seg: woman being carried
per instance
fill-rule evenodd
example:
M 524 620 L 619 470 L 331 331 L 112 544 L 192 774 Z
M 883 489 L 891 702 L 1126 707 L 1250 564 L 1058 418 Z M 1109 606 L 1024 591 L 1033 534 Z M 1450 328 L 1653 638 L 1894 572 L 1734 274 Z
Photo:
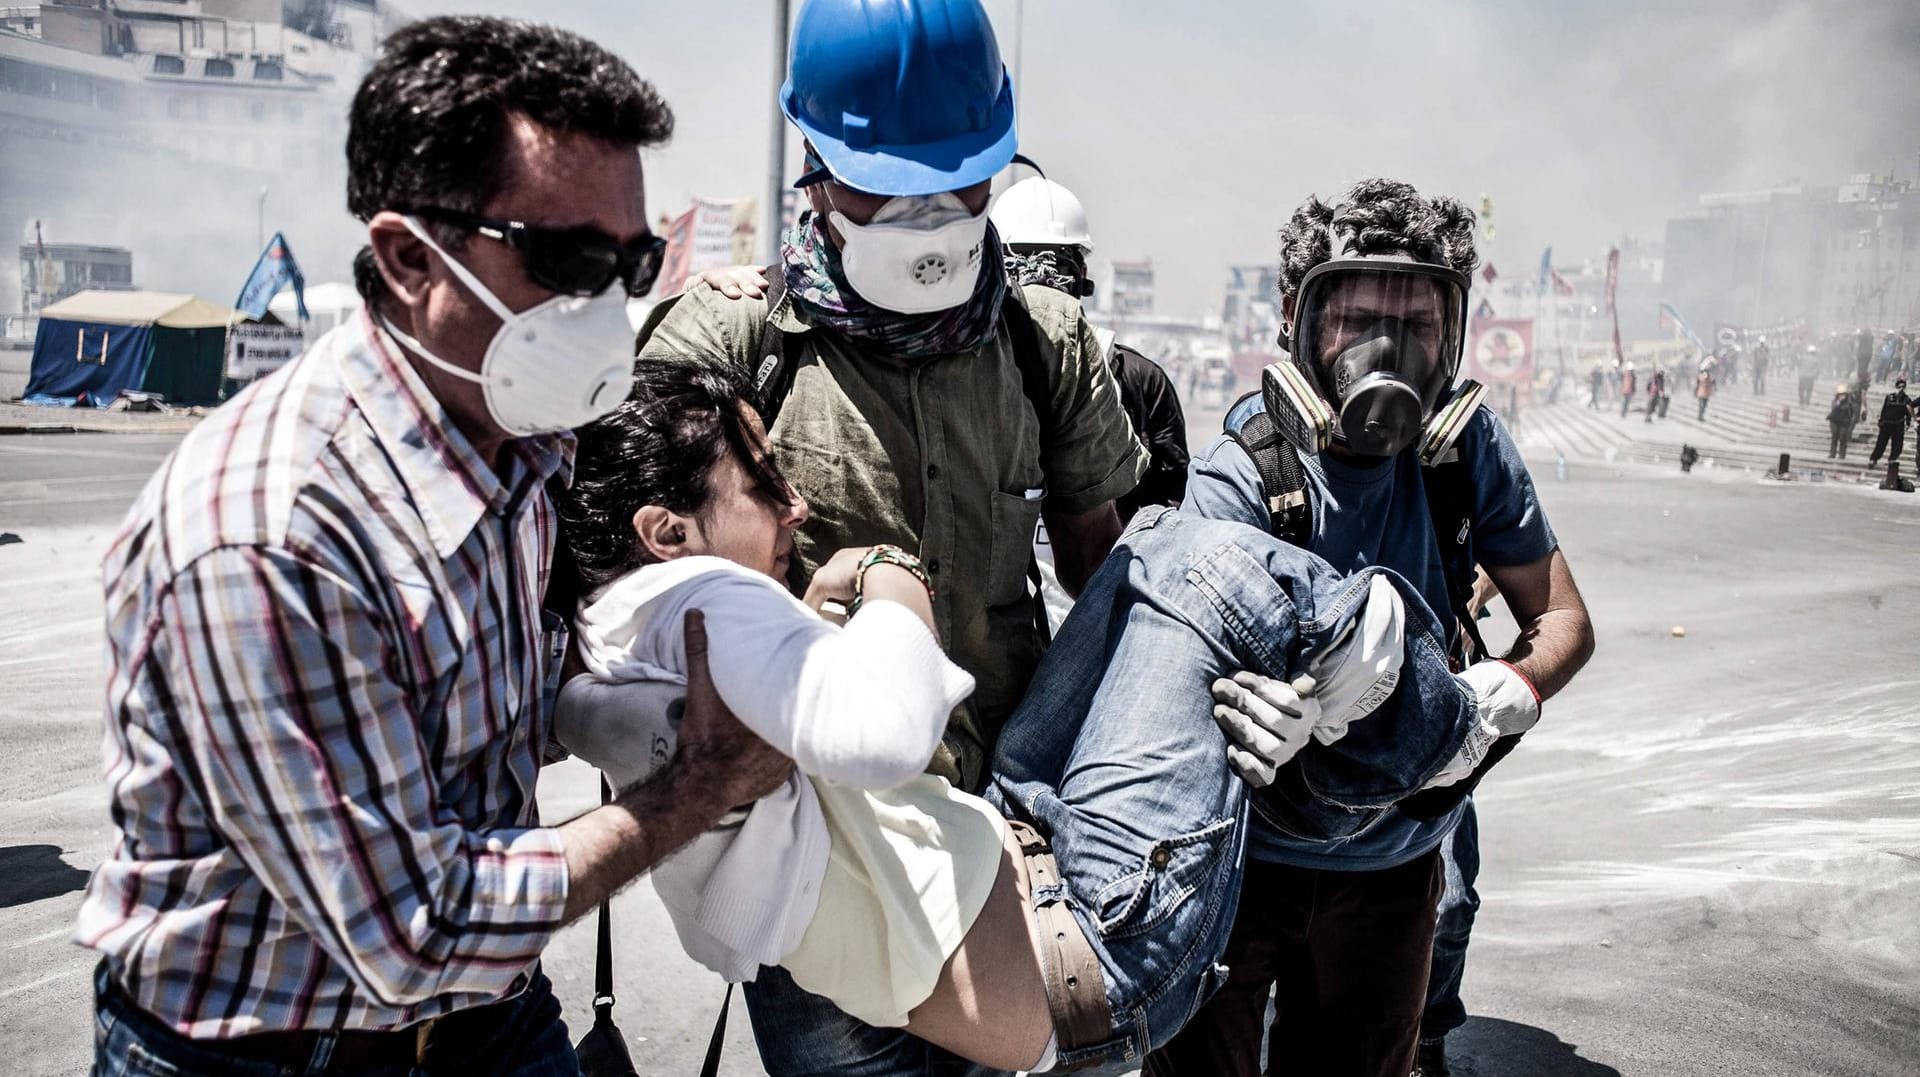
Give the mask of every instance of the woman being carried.
M 1253 806 L 1294 831 L 1337 838 L 1369 823 L 1402 797 L 1471 772 L 1496 716 L 1448 671 L 1436 621 L 1400 579 L 1377 569 L 1341 579 L 1322 561 L 1253 529 L 1162 512 L 1143 513 L 1084 592 L 1003 734 L 984 799 L 921 772 L 972 679 L 944 657 L 934 634 L 929 580 L 909 554 L 887 547 L 839 552 L 815 573 L 802 603 L 780 586 L 807 509 L 775 469 L 742 372 L 690 359 L 639 362 L 634 393 L 619 411 L 581 430 L 573 487 L 559 502 L 566 540 L 589 590 L 576 624 L 586 672 L 564 686 L 556 719 L 558 739 L 625 787 L 672 757 L 676 714 L 656 685 L 685 681 L 684 612 L 704 612 L 714 688 L 741 722 L 796 760 L 795 776 L 661 865 L 651 876 L 689 954 L 732 981 L 781 974 L 877 1029 L 898 1029 L 995 1069 L 1044 1069 L 1138 1058 L 1170 1037 L 1213 989 L 1239 889 L 1248 790 L 1226 767 L 1226 742 L 1208 715 L 1216 692 L 1263 714 L 1270 732 L 1299 756 Z M 1247 669 L 1296 684 L 1282 711 L 1250 701 L 1226 676 Z M 836 605 L 852 612 L 843 626 L 820 613 Z

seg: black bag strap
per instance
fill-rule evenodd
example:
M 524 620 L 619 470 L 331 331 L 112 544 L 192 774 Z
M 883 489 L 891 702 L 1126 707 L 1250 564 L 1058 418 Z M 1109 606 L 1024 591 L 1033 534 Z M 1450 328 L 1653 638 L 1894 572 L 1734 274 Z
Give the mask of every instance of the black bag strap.
M 594 994 L 592 1006 L 598 1021 L 603 1011 L 609 1015 L 614 1005 L 612 953 L 610 930 L 610 899 L 601 903 L 598 912 L 598 934 Z M 610 803 L 613 798 L 609 782 L 603 773 L 599 778 L 603 805 Z
M 734 985 L 729 983 L 711 1036 L 708 1050 L 699 1077 L 717 1077 L 724 1041 L 724 1037 Z

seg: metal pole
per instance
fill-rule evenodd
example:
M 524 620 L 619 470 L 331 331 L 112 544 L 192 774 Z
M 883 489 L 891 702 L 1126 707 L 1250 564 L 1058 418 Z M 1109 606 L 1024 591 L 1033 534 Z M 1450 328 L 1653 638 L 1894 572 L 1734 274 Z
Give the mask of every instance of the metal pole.
M 787 122 L 777 103 L 778 93 L 785 80 L 788 55 L 789 0 L 773 0 L 774 29 L 773 42 L 772 79 L 775 102 L 771 112 L 771 124 L 761 243 L 761 265 L 771 264 L 778 260 L 782 214 L 782 201 L 785 190 L 785 166 Z
M 270 189 L 264 186 L 259 190 L 257 205 L 256 250 L 264 250 L 264 207 Z
M 1016 0 L 1016 15 L 1013 81 L 1015 89 L 1016 117 L 1016 127 L 1019 121 L 1020 103 L 1025 95 L 1025 85 L 1023 79 L 1024 37 L 1024 0 Z

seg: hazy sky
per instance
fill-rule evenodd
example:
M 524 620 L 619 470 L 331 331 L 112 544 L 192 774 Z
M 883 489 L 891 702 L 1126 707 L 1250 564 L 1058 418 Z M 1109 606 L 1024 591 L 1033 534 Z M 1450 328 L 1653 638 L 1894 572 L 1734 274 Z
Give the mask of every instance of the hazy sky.
M 1659 240 L 1667 217 L 1693 209 L 1697 194 L 1803 181 L 1828 185 L 1868 169 L 1912 178 L 1920 161 L 1920 3 L 1910 0 L 1771 2 L 1641 0 L 1596 4 L 1435 0 L 1313 4 L 1258 0 L 1027 0 L 1019 85 L 1022 148 L 1084 199 L 1101 257 L 1154 258 L 1163 313 L 1214 310 L 1227 263 L 1270 260 L 1276 228 L 1310 192 L 1330 193 L 1358 176 L 1386 173 L 1470 200 L 1492 196 L 1497 235 L 1488 255 L 1504 269 L 1526 270 L 1550 242 L 1560 263 L 1598 256 L 1622 234 Z M 676 138 L 648 162 L 652 211 L 679 210 L 691 195 L 759 195 L 772 108 L 770 3 L 753 0 L 410 0 L 410 12 L 487 12 L 537 18 L 589 35 L 624 56 L 670 100 L 679 118 Z M 1009 68 L 1015 65 L 1016 0 L 987 0 Z M 789 175 L 797 174 L 797 138 L 789 138 Z

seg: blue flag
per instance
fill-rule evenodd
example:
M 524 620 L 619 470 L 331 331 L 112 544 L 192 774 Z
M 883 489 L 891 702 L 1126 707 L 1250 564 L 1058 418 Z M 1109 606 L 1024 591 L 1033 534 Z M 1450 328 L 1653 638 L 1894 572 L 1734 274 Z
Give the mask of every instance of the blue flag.
M 1661 303 L 1660 312 L 1663 319 L 1672 322 L 1695 348 L 1704 352 L 1711 350 L 1691 329 L 1678 312 L 1671 304 Z
M 1541 259 L 1536 294 L 1544 296 L 1547 292 L 1550 275 L 1552 271 L 1551 260 L 1552 249 L 1550 245 L 1544 251 Z
M 261 254 L 234 306 L 254 320 L 264 317 L 274 296 L 290 282 L 294 290 L 300 319 L 305 322 L 310 317 L 304 302 L 304 278 L 282 234 L 276 232 Z

